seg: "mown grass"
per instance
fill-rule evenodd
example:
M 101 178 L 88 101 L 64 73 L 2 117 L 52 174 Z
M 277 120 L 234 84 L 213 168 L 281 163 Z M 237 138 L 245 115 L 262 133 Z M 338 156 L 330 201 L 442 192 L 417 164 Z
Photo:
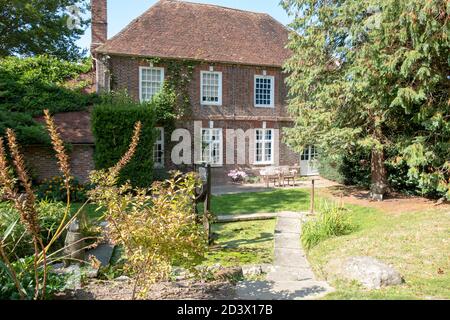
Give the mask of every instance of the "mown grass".
M 309 210 L 309 191 L 302 189 L 291 189 L 281 190 L 277 190 L 257 193 L 245 193 L 216 196 L 212 196 L 211 207 L 212 213 L 227 215 L 238 214 L 289 211 L 304 211 Z
M 307 254 L 313 268 L 320 277 L 329 279 L 337 290 L 325 298 L 330 299 L 450 299 L 450 213 L 435 209 L 424 212 L 415 212 L 392 215 L 373 209 L 353 206 L 350 215 L 352 220 L 358 227 L 357 231 L 349 235 L 331 238 L 320 243 Z M 351 256 L 371 256 L 391 265 L 403 275 L 405 284 L 369 291 L 364 289 L 355 283 L 351 283 L 334 279 L 332 269 L 327 266 L 329 261 L 337 258 L 342 259 Z

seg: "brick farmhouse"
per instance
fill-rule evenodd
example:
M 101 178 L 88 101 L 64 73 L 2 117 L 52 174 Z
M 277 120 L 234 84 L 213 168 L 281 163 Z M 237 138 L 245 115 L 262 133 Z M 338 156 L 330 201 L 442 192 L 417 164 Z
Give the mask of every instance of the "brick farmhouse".
M 107 39 L 107 0 L 91 0 L 92 10 L 92 54 L 96 63 L 96 91 L 125 90 L 137 101 L 148 101 L 161 89 L 167 73 L 168 62 L 195 61 L 195 68 L 188 89 L 192 111 L 176 122 L 176 128 L 183 129 L 193 137 L 190 142 L 193 151 L 189 156 L 188 163 L 211 162 L 216 180 L 226 179 L 226 172 L 237 167 L 256 172 L 267 166 L 301 166 L 302 175 L 318 173 L 310 164 L 316 153 L 313 147 L 308 147 L 301 156 L 293 151 L 283 142 L 283 128 L 294 124 L 286 109 L 288 93 L 282 66 L 291 53 L 286 47 L 288 40 L 289 30 L 269 15 L 210 5 L 174 0 L 161 0 L 132 22 L 114 37 Z M 74 115 L 64 114 L 57 116 L 57 121 L 66 137 L 73 145 L 72 160 L 76 175 L 83 181 L 86 177 L 86 172 L 94 167 L 92 159 L 94 144 L 89 122 L 89 112 Z M 172 161 L 173 147 L 182 139 L 166 133 L 163 126 L 157 126 L 161 133 L 152 154 L 157 168 L 171 169 L 177 166 Z M 38 167 L 44 171 L 50 161 L 45 155 L 40 155 Z M 196 153 L 196 136 L 209 147 Z M 41 172 L 39 176 L 49 176 L 50 172 Z

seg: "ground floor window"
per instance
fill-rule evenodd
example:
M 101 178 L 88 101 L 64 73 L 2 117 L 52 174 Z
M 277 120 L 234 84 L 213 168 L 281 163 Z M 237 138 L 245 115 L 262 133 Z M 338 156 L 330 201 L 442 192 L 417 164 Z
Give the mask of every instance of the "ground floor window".
M 156 168 L 160 168 L 164 167 L 164 128 L 160 127 L 154 129 L 158 130 L 157 131 L 157 138 L 154 145 L 153 152 L 153 157 L 154 165 Z
M 273 146 L 274 138 L 273 129 L 256 129 L 255 132 L 256 137 L 255 156 L 255 162 L 258 164 L 273 164 Z
M 211 128 L 207 129 L 202 129 L 202 162 L 204 162 L 213 165 L 222 165 L 222 129 L 216 129 Z

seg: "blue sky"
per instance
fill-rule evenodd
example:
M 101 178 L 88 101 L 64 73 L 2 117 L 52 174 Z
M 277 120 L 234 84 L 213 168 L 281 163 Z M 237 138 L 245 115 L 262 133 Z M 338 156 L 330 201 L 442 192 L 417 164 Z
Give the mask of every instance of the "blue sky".
M 154 0 L 108 0 L 108 37 L 114 36 L 130 22 L 141 14 L 158 1 Z M 285 25 L 290 22 L 290 20 L 286 13 L 279 5 L 279 0 L 192 0 L 191 2 L 214 4 L 217 5 L 245 10 L 267 13 Z M 91 37 L 91 30 L 87 29 L 84 36 L 77 43 L 83 48 L 89 48 Z

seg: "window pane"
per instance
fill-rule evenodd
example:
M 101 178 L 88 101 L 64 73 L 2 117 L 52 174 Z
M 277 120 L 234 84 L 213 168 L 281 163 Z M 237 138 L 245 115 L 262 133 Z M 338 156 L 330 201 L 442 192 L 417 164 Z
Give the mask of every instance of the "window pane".
M 202 98 L 201 96 L 202 102 L 204 102 L 219 103 L 220 99 L 219 94 L 219 89 L 221 85 L 220 80 L 220 75 L 219 73 L 207 72 L 203 72 L 202 75 Z
M 272 105 L 272 99 L 271 101 L 272 93 L 272 78 L 269 78 L 260 76 L 255 78 L 255 99 L 256 105 L 264 105 L 268 106 Z
M 163 83 L 163 73 L 162 69 L 158 68 L 146 68 L 141 70 L 141 90 L 142 94 L 141 99 L 145 101 L 151 100 L 153 96 L 161 90 Z
M 213 164 L 221 164 L 221 129 L 202 129 L 202 161 Z
M 160 167 L 164 166 L 164 140 L 163 129 L 161 128 L 156 128 L 159 132 L 153 148 L 153 158 L 154 164 L 156 167 Z

